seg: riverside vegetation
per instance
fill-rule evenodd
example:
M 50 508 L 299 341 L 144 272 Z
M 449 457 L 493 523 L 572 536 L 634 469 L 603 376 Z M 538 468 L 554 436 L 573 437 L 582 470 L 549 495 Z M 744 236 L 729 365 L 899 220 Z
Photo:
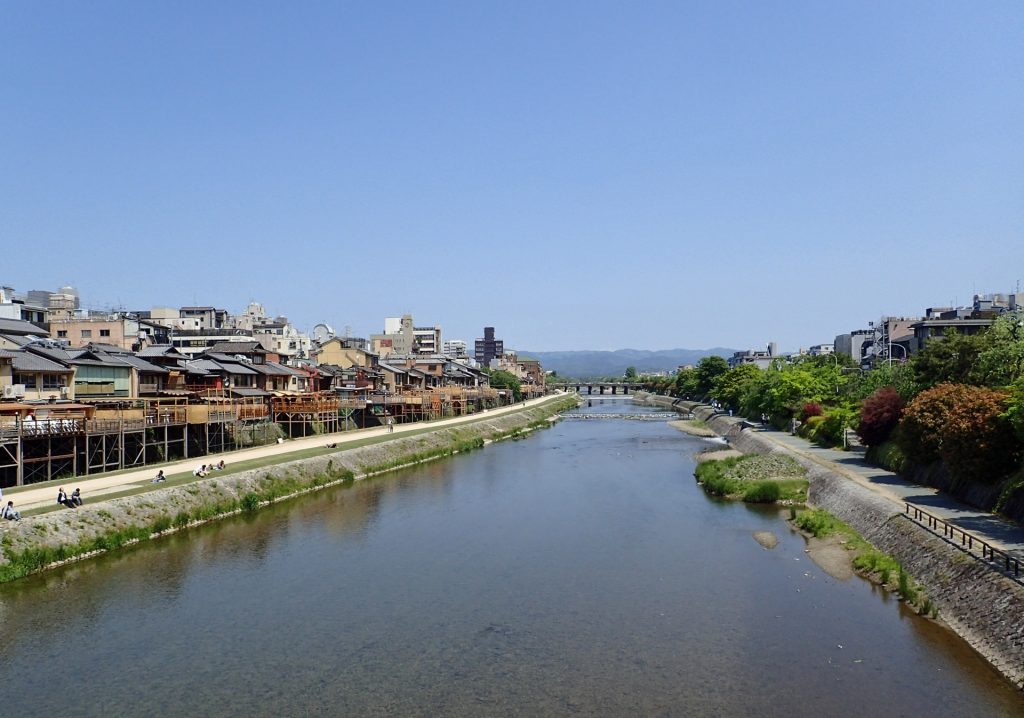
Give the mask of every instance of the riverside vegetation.
M 376 443 L 213 478 L 88 505 L 75 511 L 44 513 L 5 527 L 0 543 L 0 582 L 13 580 L 74 559 L 83 558 L 119 548 L 222 517 L 252 511 L 279 500 L 327 487 L 350 482 L 409 465 L 479 449 L 487 442 L 520 437 L 533 430 L 549 426 L 558 413 L 577 405 L 577 398 L 567 397 L 544 405 L 493 418 L 482 418 L 467 425 L 436 430 L 407 437 L 384 439 Z
M 807 495 L 808 483 L 805 469 L 790 457 L 779 454 L 751 455 L 702 461 L 696 467 L 695 476 L 705 491 L 714 496 L 737 499 L 750 503 L 805 503 Z
M 820 509 L 797 510 L 796 507 L 790 507 L 790 520 L 799 529 L 819 539 L 836 537 L 850 553 L 853 567 L 863 576 L 887 589 L 895 592 L 921 615 L 937 618 L 938 610 L 922 589 L 903 569 L 894 558 L 875 548 L 861 537 L 853 528 L 828 512 Z
M 889 590 L 894 591 L 920 614 L 937 618 L 938 610 L 921 588 L 902 568 L 895 559 L 873 547 L 851 527 L 825 510 L 806 508 L 808 482 L 805 469 L 792 458 L 781 454 L 774 453 L 763 455 L 748 455 L 717 460 L 708 460 L 698 464 L 694 475 L 709 495 L 741 500 L 748 503 L 781 503 L 790 505 L 790 521 L 802 531 L 818 539 L 836 538 L 850 554 L 851 565 L 859 574 Z
M 778 429 L 795 430 L 807 439 L 826 446 L 844 446 L 853 432 L 868 449 L 869 459 L 914 481 L 939 488 L 978 508 L 994 511 L 1019 521 L 1024 520 L 1024 311 L 1002 313 L 985 332 L 964 336 L 951 329 L 905 361 L 877 361 L 872 369 L 864 369 L 850 357 L 838 354 L 775 359 L 768 371 L 749 364 L 730 368 L 722 357 L 705 357 L 694 367 L 681 370 L 673 377 L 642 377 L 647 388 L 658 393 L 699 401 L 715 400 L 725 409 L 757 423 L 765 418 Z

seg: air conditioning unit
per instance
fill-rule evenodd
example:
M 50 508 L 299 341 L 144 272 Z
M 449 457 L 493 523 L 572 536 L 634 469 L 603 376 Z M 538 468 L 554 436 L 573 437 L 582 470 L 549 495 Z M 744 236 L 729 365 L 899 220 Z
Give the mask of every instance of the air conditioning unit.
M 14 389 L 13 385 L 7 385 L 2 388 L 2 395 L 4 399 L 10 399 L 14 398 Z
M 67 398 L 69 394 L 69 388 L 67 387 L 61 387 L 60 390 L 60 394 L 61 398 Z
M 12 384 L 11 387 L 13 390 L 13 396 L 16 398 L 23 398 L 26 392 L 26 388 L 24 384 Z

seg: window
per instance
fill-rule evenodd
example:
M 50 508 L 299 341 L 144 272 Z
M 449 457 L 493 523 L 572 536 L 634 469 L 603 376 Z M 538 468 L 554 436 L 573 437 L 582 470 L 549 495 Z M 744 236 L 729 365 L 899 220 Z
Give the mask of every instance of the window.
M 110 337 L 110 330 L 108 329 L 100 329 L 99 332 L 100 337 Z
M 43 374 L 43 389 L 46 390 L 58 389 L 66 386 L 66 375 L 60 374 Z
M 91 338 L 92 336 L 92 331 L 90 330 L 81 330 L 81 338 L 85 339 L 87 338 Z
M 57 330 L 57 337 L 60 338 L 67 338 L 68 333 L 67 330 Z
M 23 384 L 28 389 L 37 389 L 37 375 L 33 374 L 19 373 L 13 373 L 13 384 Z

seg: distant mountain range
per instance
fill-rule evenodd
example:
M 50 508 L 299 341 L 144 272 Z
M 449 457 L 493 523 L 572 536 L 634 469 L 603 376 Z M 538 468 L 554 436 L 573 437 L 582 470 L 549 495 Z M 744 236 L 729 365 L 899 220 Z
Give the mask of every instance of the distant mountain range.
M 702 358 L 714 355 L 726 358 L 732 356 L 736 350 L 718 347 L 704 350 L 674 349 L 656 351 L 627 349 L 612 351 L 559 351 L 547 352 L 522 350 L 517 352 L 518 356 L 538 359 L 545 370 L 554 370 L 560 375 L 578 379 L 623 375 L 627 367 L 634 366 L 638 373 L 666 371 L 674 372 L 680 365 L 696 365 Z

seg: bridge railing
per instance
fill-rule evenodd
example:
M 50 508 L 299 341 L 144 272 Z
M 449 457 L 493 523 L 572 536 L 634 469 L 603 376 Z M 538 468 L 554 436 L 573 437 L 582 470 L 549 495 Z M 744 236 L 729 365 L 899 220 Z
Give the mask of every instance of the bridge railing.
M 1012 572 L 1014 577 L 1020 579 L 1020 559 L 994 546 L 980 538 L 960 528 L 909 503 L 905 503 L 905 511 L 906 515 L 920 525 L 924 526 L 937 534 L 941 531 L 945 538 L 955 543 L 959 540 L 960 546 L 974 554 L 976 546 L 981 548 L 982 558 L 1000 566 L 1008 573 Z

